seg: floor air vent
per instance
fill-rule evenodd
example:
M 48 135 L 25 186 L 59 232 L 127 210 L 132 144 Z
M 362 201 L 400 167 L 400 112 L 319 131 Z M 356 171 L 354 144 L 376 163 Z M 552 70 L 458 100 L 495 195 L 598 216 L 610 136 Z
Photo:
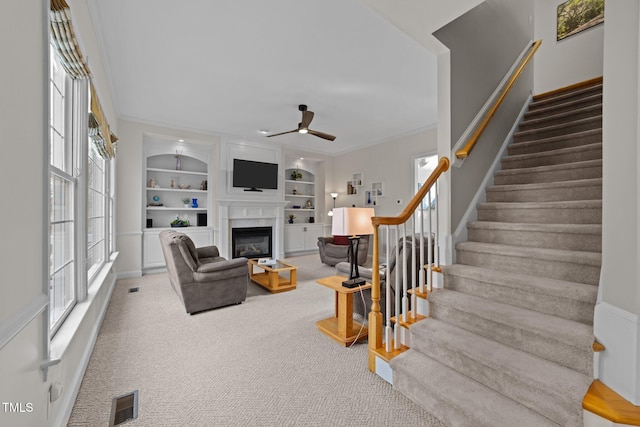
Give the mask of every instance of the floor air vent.
M 138 414 L 138 390 L 113 398 L 109 427 L 116 426 L 137 418 Z
M 138 292 L 139 290 L 139 288 L 137 287 L 132 287 L 134 288 L 129 288 L 128 292 L 131 293 Z

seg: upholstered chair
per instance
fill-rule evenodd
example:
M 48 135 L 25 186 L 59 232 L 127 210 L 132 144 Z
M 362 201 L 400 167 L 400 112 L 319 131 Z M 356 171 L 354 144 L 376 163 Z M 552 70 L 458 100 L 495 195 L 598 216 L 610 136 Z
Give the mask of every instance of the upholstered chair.
M 322 262 L 330 266 L 334 266 L 340 262 L 348 262 L 348 255 L 349 241 L 347 236 L 333 236 L 331 237 L 318 237 L 319 256 Z M 357 260 L 359 265 L 363 265 L 367 260 L 370 235 L 364 235 L 360 237 Z
M 247 258 L 237 258 L 229 260 L 219 256 L 219 252 L 217 246 L 209 246 L 196 248 L 192 241 L 186 234 L 170 230 L 163 230 L 159 236 L 171 285 L 185 307 L 187 313 L 191 314 L 205 310 L 243 302 L 246 298 L 249 277 Z

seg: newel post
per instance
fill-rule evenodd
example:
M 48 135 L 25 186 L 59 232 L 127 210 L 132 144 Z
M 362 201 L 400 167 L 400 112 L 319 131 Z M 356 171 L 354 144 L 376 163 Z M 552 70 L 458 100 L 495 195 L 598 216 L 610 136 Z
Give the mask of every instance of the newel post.
M 380 285 L 379 262 L 379 225 L 374 222 L 373 245 L 373 268 L 371 294 L 372 304 L 368 319 L 368 367 L 372 372 L 376 373 L 376 356 L 374 350 L 382 346 L 382 315 L 380 309 Z

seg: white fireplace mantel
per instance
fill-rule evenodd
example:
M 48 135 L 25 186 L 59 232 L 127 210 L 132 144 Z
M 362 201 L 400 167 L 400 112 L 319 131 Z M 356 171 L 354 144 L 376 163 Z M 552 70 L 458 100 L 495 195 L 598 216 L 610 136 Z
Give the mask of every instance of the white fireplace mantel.
M 217 200 L 219 211 L 219 239 L 218 246 L 223 257 L 231 259 L 231 231 L 232 227 L 250 227 L 271 226 L 273 229 L 273 245 L 272 252 L 274 256 L 280 258 L 284 256 L 283 237 L 284 239 L 284 208 L 289 202 L 285 200 L 252 200 L 230 199 Z

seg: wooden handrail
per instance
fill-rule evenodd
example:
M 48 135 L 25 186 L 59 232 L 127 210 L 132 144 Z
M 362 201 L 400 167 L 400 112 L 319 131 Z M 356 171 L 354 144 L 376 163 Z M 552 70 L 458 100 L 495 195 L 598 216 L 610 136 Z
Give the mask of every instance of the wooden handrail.
M 380 297 L 381 293 L 380 288 L 379 254 L 379 225 L 398 225 L 406 222 L 413 214 L 429 191 L 434 185 L 441 175 L 449 169 L 450 165 L 450 160 L 446 157 L 442 157 L 437 166 L 408 204 L 399 216 L 395 217 L 371 217 L 374 228 L 373 237 L 373 251 L 372 282 L 371 295 L 372 303 L 368 319 L 368 367 L 372 372 L 376 372 L 376 356 L 375 351 L 382 346 L 382 317 L 380 303 Z
M 414 196 L 399 216 L 395 217 L 372 217 L 372 222 L 374 226 L 381 225 L 398 225 L 406 222 L 411 217 L 431 188 L 440 176 L 443 173 L 447 171 L 450 165 L 450 160 L 446 157 L 442 157 L 435 169 L 427 179 L 423 185 Z
M 490 120 L 504 100 L 506 96 L 522 73 L 543 41 L 541 40 L 536 40 L 531 46 L 526 56 L 524 57 L 519 66 L 513 74 L 499 97 L 495 102 L 482 121 L 478 126 L 464 147 L 456 152 L 456 157 L 459 159 L 467 158 L 479 139 L 481 135 L 487 127 Z

